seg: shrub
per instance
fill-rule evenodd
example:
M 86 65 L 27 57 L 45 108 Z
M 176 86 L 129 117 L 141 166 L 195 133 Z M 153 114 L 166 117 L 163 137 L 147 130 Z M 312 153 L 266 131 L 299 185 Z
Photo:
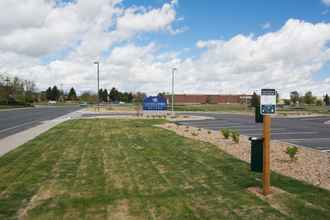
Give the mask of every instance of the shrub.
M 198 131 L 201 131 L 201 128 L 198 128 Z
M 207 133 L 210 134 L 212 133 L 209 129 Z
M 288 146 L 285 152 L 286 153 L 287 153 L 292 161 L 297 159 L 296 156 L 296 155 L 298 152 L 298 148 L 295 146 L 291 147 L 293 146 Z
M 323 101 L 321 100 L 317 100 L 316 103 L 317 106 L 322 106 L 323 105 Z
M 232 139 L 235 143 L 239 143 L 240 138 L 240 134 L 239 131 L 233 130 L 232 132 L 231 130 L 231 135 Z
M 226 128 L 222 128 L 221 131 L 222 134 L 225 139 L 228 139 L 230 135 L 230 129 Z
M 198 136 L 198 134 L 194 132 L 192 132 L 191 135 L 194 136 Z

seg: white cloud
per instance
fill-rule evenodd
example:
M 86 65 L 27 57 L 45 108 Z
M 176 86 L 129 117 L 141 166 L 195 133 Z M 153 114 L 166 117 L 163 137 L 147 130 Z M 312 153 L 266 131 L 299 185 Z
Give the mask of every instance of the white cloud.
M 261 25 L 262 29 L 267 29 L 271 28 L 271 23 L 269 22 L 267 22 Z
M 192 60 L 188 59 L 182 62 L 181 69 L 184 72 L 188 72 L 191 78 L 191 82 L 203 82 L 200 87 L 194 86 L 189 89 L 192 91 L 198 91 L 205 87 L 205 91 L 226 93 L 227 92 L 239 92 L 252 91 L 264 87 L 274 87 L 279 89 L 284 93 L 288 93 L 291 89 L 304 90 L 316 87 L 316 85 L 321 89 L 327 89 L 325 83 L 312 81 L 312 78 L 330 58 L 330 51 L 327 45 L 330 39 L 330 24 L 320 23 L 315 25 L 310 23 L 291 19 L 278 31 L 269 33 L 258 37 L 238 35 L 226 41 L 221 40 L 201 41 L 197 42 L 197 47 L 206 49 L 198 59 Z
M 325 5 L 330 6 L 330 0 L 322 0 L 322 1 Z
M 175 2 L 170 4 L 166 3 L 160 8 L 156 9 L 152 9 L 148 11 L 144 8 L 132 8 L 125 10 L 124 15 L 118 18 L 117 22 L 117 26 L 118 30 L 123 32 L 132 33 L 144 31 L 156 31 L 163 30 L 166 28 L 170 27 L 171 23 L 176 19 L 176 13 L 174 9 Z
M 298 20 L 291 19 L 287 21 L 281 29 L 258 36 L 247 35 L 236 35 L 229 39 L 212 39 L 196 42 L 196 50 L 200 49 L 200 55 L 185 53 L 183 59 L 181 51 L 173 51 L 161 52 L 162 46 L 152 42 L 139 46 L 134 43 L 134 39 L 142 33 L 149 32 L 166 32 L 170 34 L 179 33 L 184 27 L 175 28 L 174 23 L 177 19 L 176 7 L 178 3 L 174 1 L 169 1 L 158 8 L 134 7 L 124 8 L 119 0 L 81 0 L 58 7 L 53 0 L 27 0 L 23 2 L 16 0 L 1 0 L 0 7 L 9 9 L 0 15 L 0 72 L 6 72 L 29 79 L 34 79 L 41 90 L 53 84 L 63 84 L 65 89 L 74 86 L 79 90 L 95 90 L 96 79 L 95 68 L 92 62 L 96 59 L 101 59 L 101 86 L 109 88 L 113 86 L 118 86 L 122 89 L 133 90 L 141 90 L 152 93 L 163 91 L 169 91 L 171 67 L 178 67 L 176 75 L 176 91 L 188 93 L 233 93 L 248 92 L 265 87 L 273 87 L 279 89 L 282 94 L 287 94 L 292 90 L 304 91 L 311 89 L 321 94 L 325 91 L 329 92 L 328 85 L 330 78 L 320 81 L 314 81 L 313 76 L 318 73 L 326 63 L 330 61 L 330 50 L 328 44 L 330 40 L 330 23 L 318 23 L 314 24 Z M 74 48 L 62 59 L 53 61 L 48 64 L 40 64 L 40 58 L 67 48 Z M 22 5 L 29 8 L 30 14 L 23 11 Z M 101 54 L 106 50 L 108 55 Z M 8 16 L 14 13 L 18 16 Z

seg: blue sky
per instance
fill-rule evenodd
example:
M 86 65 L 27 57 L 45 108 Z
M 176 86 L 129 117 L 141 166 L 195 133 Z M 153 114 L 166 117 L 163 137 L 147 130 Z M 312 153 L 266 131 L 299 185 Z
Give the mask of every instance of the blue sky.
M 253 34 L 257 36 L 273 30 L 276 30 L 283 26 L 288 19 L 293 18 L 308 21 L 313 23 L 322 22 L 329 22 L 330 18 L 330 13 L 323 15 L 329 8 L 318 0 L 278 0 L 274 1 L 260 0 L 180 0 L 177 9 L 177 16 L 185 18 L 182 22 L 178 21 L 178 25 L 188 26 L 189 30 L 179 35 L 174 38 L 168 35 L 158 33 L 148 37 L 148 39 L 165 43 L 176 49 L 180 49 L 193 46 L 199 40 L 219 39 L 218 38 L 228 39 L 238 34 Z M 159 7 L 167 1 L 163 0 L 124 0 L 122 5 L 127 6 L 135 5 L 138 6 L 144 6 Z M 271 28 L 263 29 L 261 26 L 269 21 Z

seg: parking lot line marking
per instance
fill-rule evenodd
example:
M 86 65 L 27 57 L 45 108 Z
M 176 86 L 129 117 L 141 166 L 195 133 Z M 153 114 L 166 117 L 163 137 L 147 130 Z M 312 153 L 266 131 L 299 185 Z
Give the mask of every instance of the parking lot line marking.
M 318 132 L 272 132 L 272 135 L 281 135 L 296 134 L 318 134 Z M 249 134 L 249 133 L 246 135 L 261 135 L 259 134 Z
M 32 122 L 28 122 L 18 125 L 8 128 L 0 130 L 0 134 L 1 133 L 11 130 L 21 127 L 25 126 L 26 125 L 35 123 L 37 121 L 30 121 Z
M 247 128 L 256 128 L 256 126 L 254 125 L 243 125 L 239 126 L 222 126 L 220 127 L 227 128 L 244 128 L 242 129 Z
M 308 118 L 301 118 L 300 120 L 306 121 L 321 120 L 329 120 L 329 118 L 321 117 L 312 117 Z
M 289 141 L 308 141 L 323 140 L 329 140 L 330 142 L 330 138 L 313 138 L 299 139 L 292 139 L 288 138 L 290 139 L 280 139 L 278 140 Z
M 243 128 L 239 130 L 244 131 L 250 131 L 248 130 L 254 131 L 252 130 L 259 131 L 263 131 L 263 129 L 261 128 L 249 128 L 245 129 L 247 128 Z M 273 128 L 272 131 L 276 130 L 277 131 L 282 131 L 287 129 L 284 128 Z
M 200 126 L 215 127 L 221 127 L 230 126 L 234 126 L 238 124 L 186 124 L 184 125 L 195 126 Z

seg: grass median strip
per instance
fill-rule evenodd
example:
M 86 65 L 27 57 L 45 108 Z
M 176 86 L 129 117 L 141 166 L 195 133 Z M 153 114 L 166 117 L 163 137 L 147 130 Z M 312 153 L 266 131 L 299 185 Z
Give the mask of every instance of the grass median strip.
M 0 158 L 0 219 L 168 219 L 288 219 L 292 218 L 303 219 L 330 219 L 330 192 L 273 173 L 272 181 L 275 186 L 286 192 L 277 198 L 273 198 L 275 205 L 269 203 L 248 192 L 247 188 L 256 184 L 257 174 L 250 173 L 248 164 L 233 158 L 210 144 L 185 138 L 163 129 L 153 127 L 154 124 L 162 123 L 162 120 L 130 120 L 94 119 L 90 120 L 75 120 L 66 122 Z

